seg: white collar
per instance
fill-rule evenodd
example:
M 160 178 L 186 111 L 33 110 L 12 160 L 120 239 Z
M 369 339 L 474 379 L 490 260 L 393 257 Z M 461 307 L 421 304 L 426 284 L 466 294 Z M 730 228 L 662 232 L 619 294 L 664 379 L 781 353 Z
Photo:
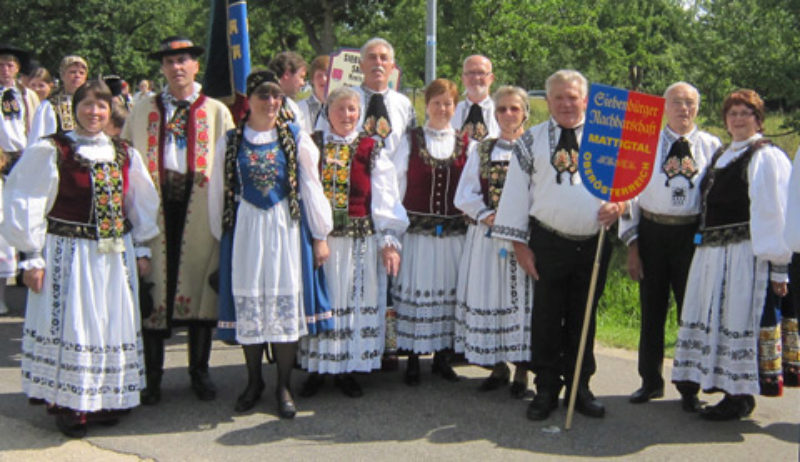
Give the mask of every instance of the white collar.
M 467 106 L 467 108 L 471 108 L 472 104 L 477 104 L 483 109 L 490 109 L 493 103 L 491 97 L 487 95 L 484 99 L 477 103 L 475 103 L 467 96 L 464 100 Z
M 731 150 L 736 151 L 741 149 L 751 144 L 764 136 L 760 133 L 756 133 L 756 134 L 745 140 L 739 141 L 732 141 L 730 147 Z
M 184 100 L 191 104 L 195 102 L 199 96 L 202 89 L 202 87 L 198 82 L 193 82 L 193 91 L 191 95 Z M 165 104 L 169 104 L 172 105 L 179 100 L 175 97 L 169 92 L 169 88 L 167 85 L 162 92 L 162 98 Z
M 440 130 L 432 128 L 426 123 L 424 129 L 426 134 L 433 138 L 442 138 L 454 135 L 455 131 L 451 125 L 449 125 L 444 129 Z
M 326 143 L 349 144 L 353 142 L 357 137 L 359 133 L 358 130 L 355 130 L 343 137 L 334 133 L 331 131 L 326 132 L 324 139 Z

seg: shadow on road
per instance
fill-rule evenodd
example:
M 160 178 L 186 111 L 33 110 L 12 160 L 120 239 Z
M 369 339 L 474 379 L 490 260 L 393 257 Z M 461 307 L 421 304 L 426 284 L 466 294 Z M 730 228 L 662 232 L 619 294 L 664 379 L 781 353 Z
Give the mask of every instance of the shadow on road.
M 210 371 L 219 391 L 217 401 L 199 402 L 190 391 L 186 362 L 185 334 L 179 330 L 167 343 L 168 366 L 163 380 L 162 403 L 154 407 L 143 406 L 136 409 L 117 426 L 90 428 L 90 436 L 109 442 L 130 440 L 130 437 L 173 436 L 176 444 L 186 444 L 180 433 L 208 435 L 204 442 L 227 447 L 248 447 L 290 439 L 303 442 L 342 445 L 357 443 L 422 441 L 445 445 L 484 440 L 501 448 L 520 450 L 539 455 L 607 457 L 635 454 L 652 446 L 742 442 L 748 435 L 761 434 L 786 443 L 798 443 L 797 409 L 783 409 L 772 404 L 780 401 L 761 398 L 753 419 L 738 422 L 710 423 L 682 411 L 676 399 L 659 400 L 643 405 L 628 404 L 627 388 L 635 383 L 635 364 L 627 360 L 621 365 L 625 378 L 609 376 L 609 371 L 619 359 L 603 358 L 595 390 L 608 410 L 605 419 L 591 419 L 577 414 L 571 431 L 563 431 L 566 409 L 562 406 L 545 422 L 531 422 L 524 417 L 528 400 L 512 400 L 506 388 L 486 393 L 477 392 L 477 387 L 487 371 L 467 366 L 456 369 L 470 377 L 454 384 L 430 375 L 430 358 L 422 360 L 422 385 L 412 388 L 402 384 L 402 372 L 376 373 L 358 378 L 366 393 L 362 399 L 352 399 L 343 395 L 330 380 L 316 397 L 296 400 L 300 412 L 294 420 L 278 420 L 272 387 L 275 377 L 275 366 L 264 365 L 264 376 L 268 386 L 256 408 L 248 414 L 233 413 L 234 401 L 247 382 L 240 348 L 215 342 L 211 360 L 218 364 Z M 3 390 L 19 390 L 19 342 L 22 326 L 21 313 L 17 312 L 0 319 L 0 384 Z M 22 421 L 57 435 L 52 417 L 47 415 L 43 406 L 30 406 L 22 392 L 0 393 L 0 415 Z M 63 444 L 63 439 L 53 437 L 32 441 L 5 441 L 2 450 L 37 449 Z M 294 389 L 298 391 L 306 374 L 297 370 L 293 378 Z M 147 445 L 148 438 L 135 438 L 136 444 Z M 796 391 L 785 403 L 797 403 Z

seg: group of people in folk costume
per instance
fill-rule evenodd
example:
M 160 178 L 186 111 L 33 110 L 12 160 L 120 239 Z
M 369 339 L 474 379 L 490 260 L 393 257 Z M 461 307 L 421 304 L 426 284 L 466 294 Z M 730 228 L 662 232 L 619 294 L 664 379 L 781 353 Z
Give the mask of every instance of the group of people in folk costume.
M 150 57 L 159 61 L 168 85 L 159 94 L 141 94 L 117 138 L 104 134 L 112 109 L 112 93 L 102 81 L 85 82 L 88 64 L 74 55 L 62 62 L 63 90 L 39 105 L 35 95 L 16 84 L 16 73 L 28 54 L 13 46 L 0 46 L 0 83 L 4 100 L 0 142 L 9 166 L 3 197 L 2 237 L 20 251 L 24 283 L 30 288 L 23 332 L 22 387 L 32 404 L 45 403 L 63 434 L 82 438 L 90 422 L 114 423 L 133 406 L 160 402 L 165 342 L 174 327 L 187 327 L 191 388 L 199 400 L 213 400 L 217 392 L 208 370 L 214 326 L 220 339 L 242 344 L 248 379 L 234 406 L 239 413 L 253 409 L 263 393 L 262 358 L 271 354 L 277 364 L 274 393 L 279 417 L 293 418 L 297 411 L 290 383 L 295 364 L 307 371 L 299 396 L 314 396 L 329 376 L 347 397 L 364 395 L 355 374 L 379 370 L 388 334 L 408 357 L 403 381 L 412 387 L 422 381 L 419 355 L 433 353 L 432 371 L 448 381 L 460 380 L 452 365 L 455 353 L 492 370 L 479 389 L 487 392 L 509 384 L 515 399 L 528 395 L 528 370 L 535 374 L 536 393 L 526 412 L 531 420 L 545 420 L 556 407 L 563 386 L 571 386 L 596 248 L 601 245 L 600 272 L 592 310 L 602 294 L 612 247 L 597 232 L 619 221 L 620 238 L 628 245 L 628 271 L 640 284 L 642 319 L 639 364 L 642 386 L 629 400 L 638 404 L 663 396 L 663 333 L 671 287 L 678 303 L 681 323 L 672 380 L 681 392 L 683 408 L 713 420 L 739 419 L 752 413 L 755 393 L 779 395 L 783 384 L 798 385 L 797 315 L 786 294 L 799 295 L 797 265 L 789 265 L 792 250 L 799 250 L 800 199 L 789 194 L 789 157 L 761 135 L 765 106 L 755 91 L 738 90 L 727 97 L 722 113 L 733 142 L 726 146 L 694 125 L 700 94 L 683 81 L 665 91 L 667 126 L 662 130 L 653 180 L 635 201 L 608 204 L 590 195 L 581 184 L 577 163 L 589 85 L 579 71 L 558 70 L 545 81 L 549 119 L 525 131 L 531 107 L 525 90 L 502 85 L 491 98 L 492 64 L 485 56 L 473 55 L 463 61 L 464 102 L 454 82 L 436 78 L 425 90 L 426 123 L 419 128 L 411 101 L 387 85 L 395 61 L 392 45 L 376 37 L 361 47 L 362 86 L 325 92 L 328 58 L 316 58 L 309 67 L 313 95 L 298 104 L 293 99 L 305 82 L 308 66 L 297 54 L 285 51 L 247 77 L 248 114 L 235 126 L 227 107 L 204 94 L 195 79 L 203 49 L 184 37 L 168 37 Z M 575 408 L 584 415 L 601 418 L 606 410 L 592 393 L 594 315 L 577 384 Z M 16 273 L 15 251 L 0 253 L 0 281 Z M 725 392 L 718 405 L 700 407 L 698 390 Z M 387 304 L 393 304 L 397 319 L 387 334 Z

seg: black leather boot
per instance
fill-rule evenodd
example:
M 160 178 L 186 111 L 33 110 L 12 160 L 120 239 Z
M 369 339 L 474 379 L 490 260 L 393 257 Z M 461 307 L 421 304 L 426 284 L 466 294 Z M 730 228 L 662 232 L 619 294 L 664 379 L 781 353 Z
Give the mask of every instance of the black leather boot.
M 208 326 L 191 326 L 188 331 L 189 335 L 189 372 L 191 377 L 192 389 L 199 399 L 205 401 L 214 400 L 216 396 L 216 389 L 210 378 L 208 367 L 210 356 L 212 336 L 212 328 Z
M 143 338 L 144 354 L 146 374 L 146 388 L 140 392 L 140 400 L 143 405 L 154 405 L 160 402 L 161 396 L 160 386 L 163 373 L 164 355 L 164 340 L 163 336 L 155 332 L 143 331 Z

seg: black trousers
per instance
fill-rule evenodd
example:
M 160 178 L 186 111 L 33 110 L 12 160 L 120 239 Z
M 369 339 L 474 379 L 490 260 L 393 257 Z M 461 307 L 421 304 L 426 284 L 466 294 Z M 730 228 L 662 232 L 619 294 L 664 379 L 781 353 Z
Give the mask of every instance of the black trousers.
M 672 225 L 659 224 L 642 217 L 638 227 L 638 246 L 644 276 L 639 285 L 641 312 L 641 318 L 638 363 L 638 371 L 644 386 L 655 388 L 663 386 L 662 367 L 664 356 L 664 330 L 669 308 L 669 293 L 671 288 L 677 304 L 677 315 L 679 320 L 687 282 L 688 275 L 695 247 L 693 240 L 698 224 Z
M 561 386 L 561 376 L 569 385 L 575 367 L 597 244 L 597 236 L 583 241 L 576 241 L 564 238 L 534 223 L 529 244 L 534 253 L 540 278 L 535 284 L 532 323 L 531 365 L 536 377 L 537 391 L 556 394 Z M 593 352 L 597 303 L 603 291 L 612 248 L 607 239 L 603 243 L 603 249 L 583 363 L 580 373 L 580 386 L 588 386 L 589 379 L 597 368 Z

